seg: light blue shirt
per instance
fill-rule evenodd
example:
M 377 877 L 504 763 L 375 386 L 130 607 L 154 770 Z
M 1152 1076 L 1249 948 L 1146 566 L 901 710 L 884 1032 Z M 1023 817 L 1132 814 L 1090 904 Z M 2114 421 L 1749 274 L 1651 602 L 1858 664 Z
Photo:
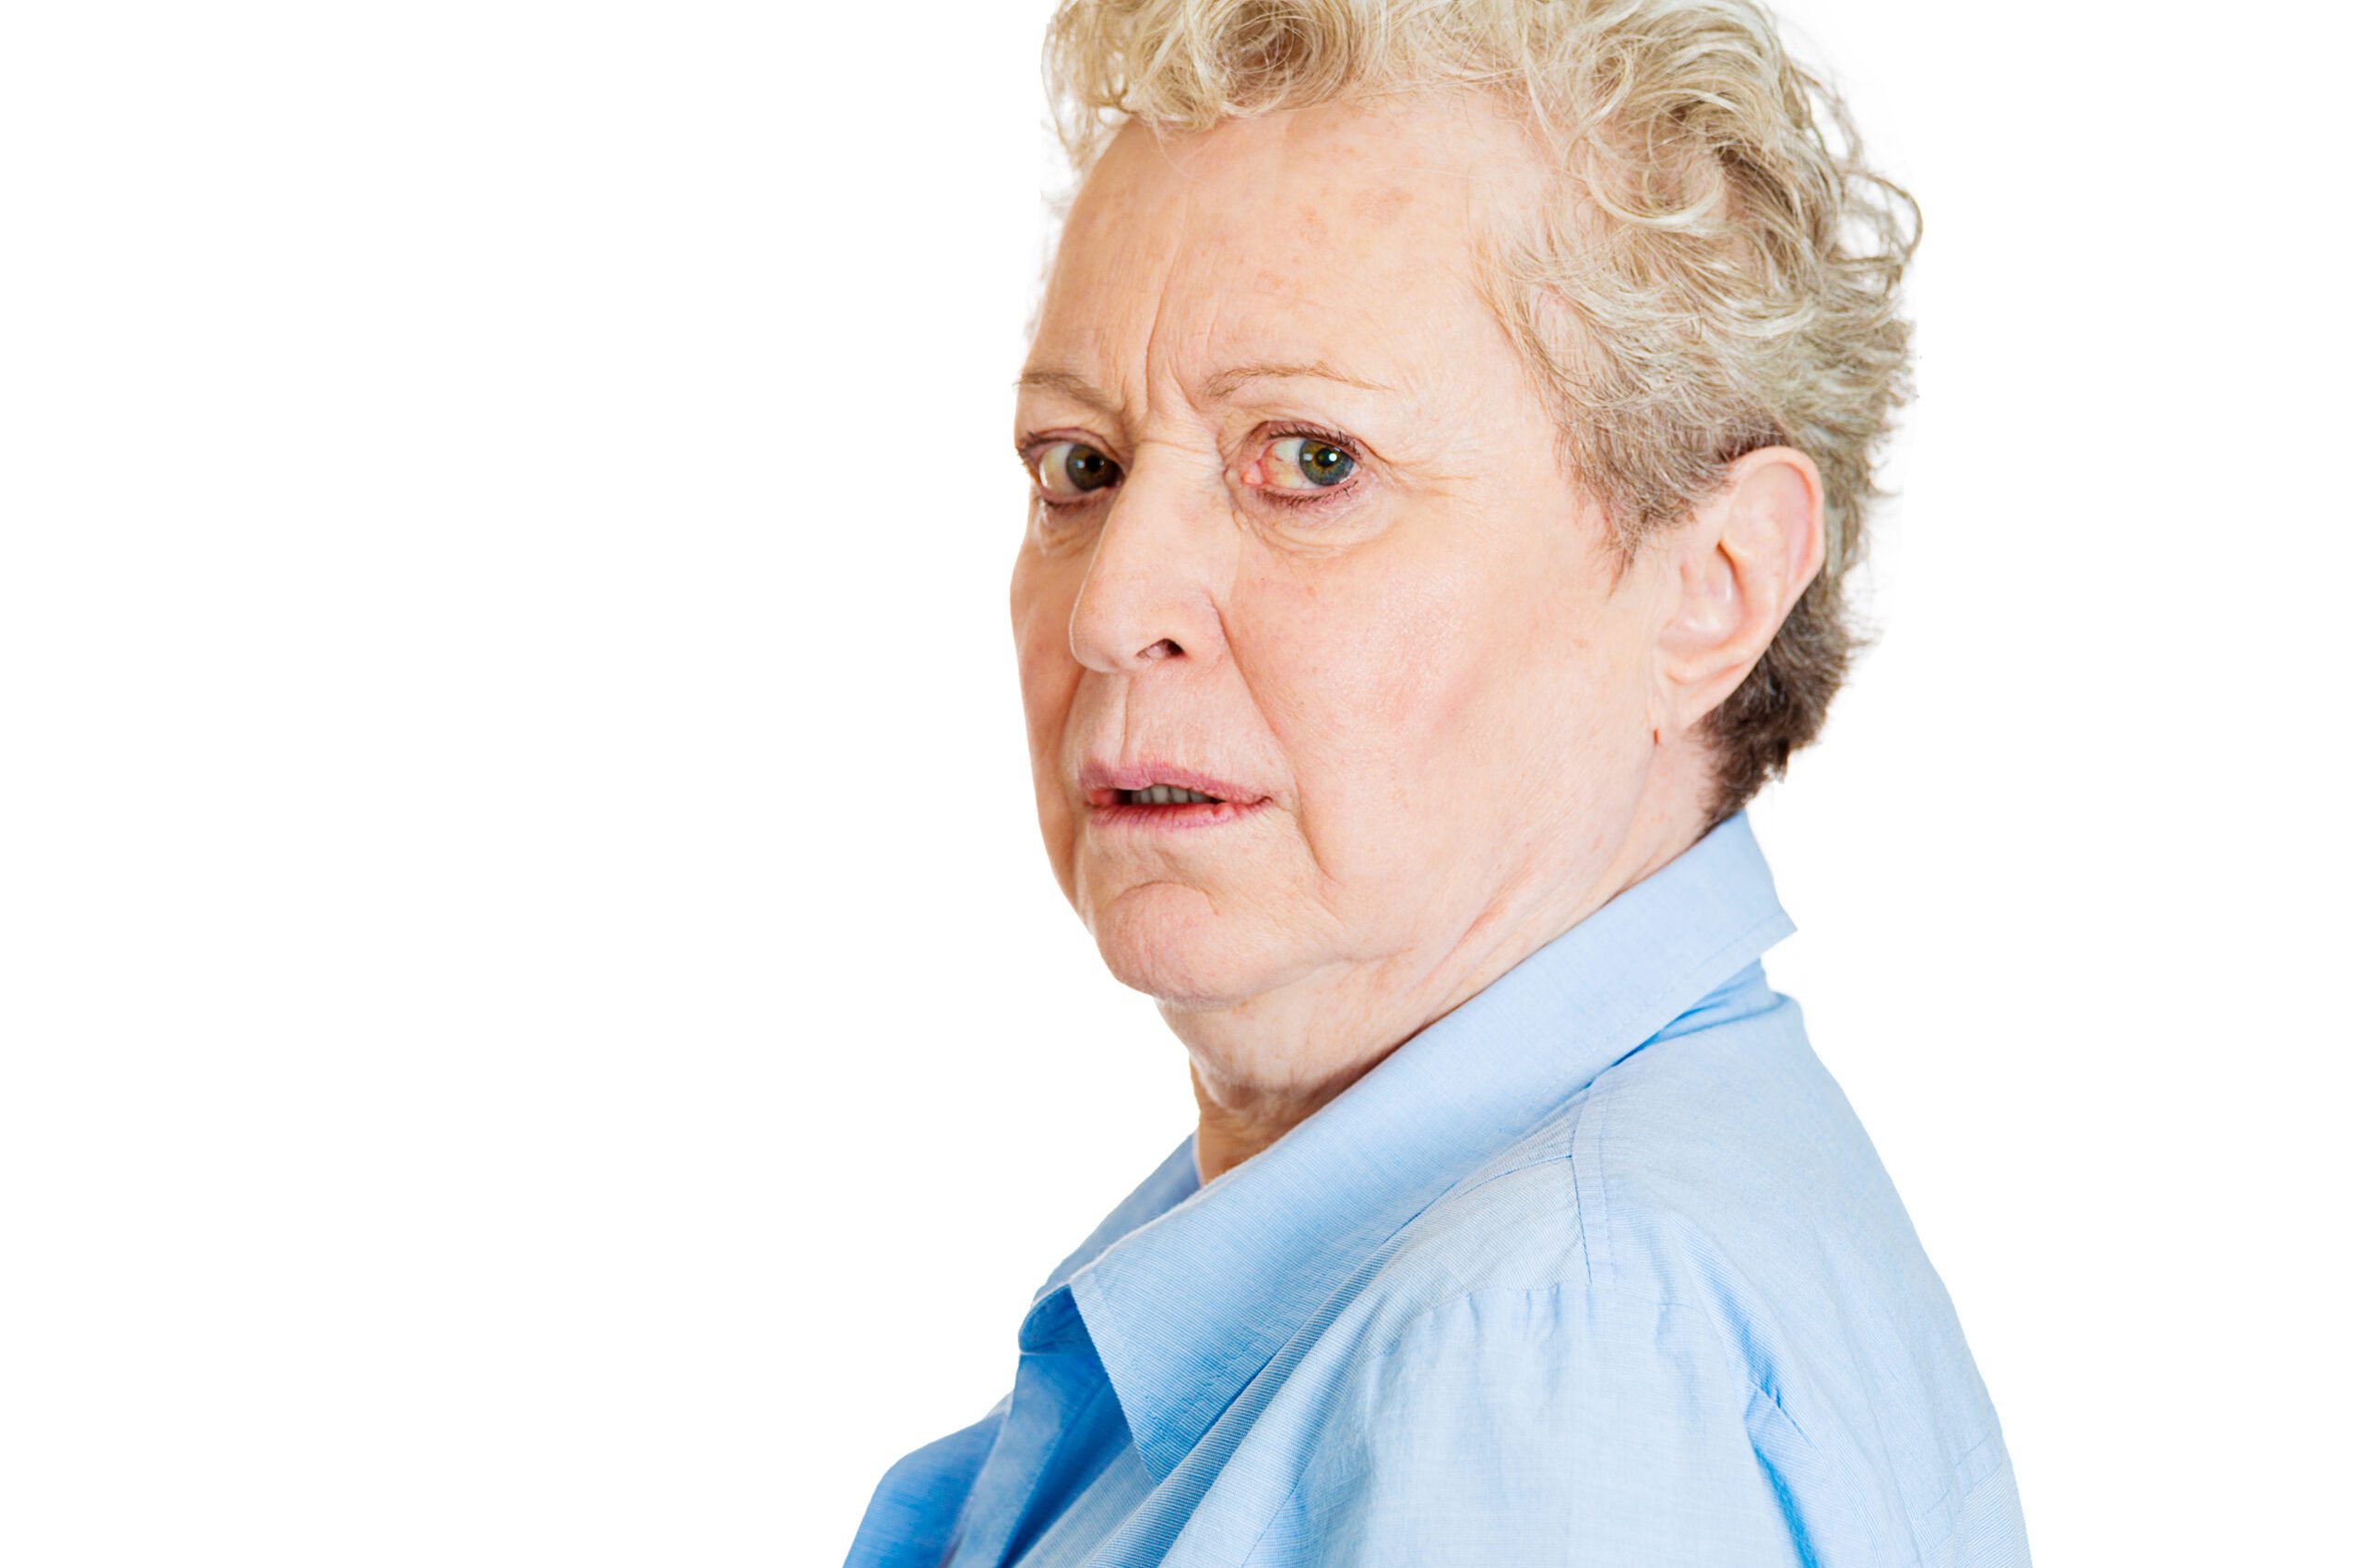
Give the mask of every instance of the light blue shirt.
M 1743 812 L 1411 1038 L 1275 1143 L 1202 1186 L 1185 1138 L 1048 1277 L 1021 1320 L 1014 1386 L 981 1420 L 901 1458 L 876 1487 L 847 1568 L 1045 1568 L 1067 1564 L 1403 1568 L 1999 1565 L 2029 1562 L 2013 1471 L 1999 1424 L 1948 1297 L 1868 1135 L 1808 1042 L 1797 1003 L 1768 986 L 1759 956 L 1793 929 Z

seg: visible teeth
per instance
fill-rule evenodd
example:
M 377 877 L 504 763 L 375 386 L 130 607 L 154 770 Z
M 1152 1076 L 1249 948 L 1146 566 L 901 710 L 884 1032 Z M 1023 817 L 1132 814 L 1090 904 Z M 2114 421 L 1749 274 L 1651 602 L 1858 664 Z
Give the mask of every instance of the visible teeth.
M 1216 798 L 1202 792 L 1179 787 L 1157 784 L 1145 790 L 1121 791 L 1121 797 L 1126 804 L 1216 803 Z

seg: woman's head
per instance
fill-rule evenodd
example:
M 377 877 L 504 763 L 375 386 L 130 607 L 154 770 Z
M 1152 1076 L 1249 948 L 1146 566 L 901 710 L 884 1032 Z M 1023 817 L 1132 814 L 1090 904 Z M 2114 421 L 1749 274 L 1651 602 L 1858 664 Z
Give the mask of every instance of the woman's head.
M 1782 53 L 1765 18 L 1738 4 L 1076 3 L 1053 21 L 1049 56 L 1064 134 L 1083 180 L 1067 217 L 1020 390 L 1016 432 L 1038 490 L 1010 588 L 1043 832 L 1061 881 L 1119 976 L 1183 1012 L 1355 1009 L 1444 1008 L 1736 809 L 1816 729 L 1849 649 L 1836 589 L 1858 549 L 1871 451 L 1904 388 L 1904 328 L 1892 304 L 1906 245 L 1880 184 L 1824 145 L 1811 117 L 1843 118 Z M 1198 829 L 1117 821 L 1087 770 L 1145 757 L 1215 775 L 1261 804 Z

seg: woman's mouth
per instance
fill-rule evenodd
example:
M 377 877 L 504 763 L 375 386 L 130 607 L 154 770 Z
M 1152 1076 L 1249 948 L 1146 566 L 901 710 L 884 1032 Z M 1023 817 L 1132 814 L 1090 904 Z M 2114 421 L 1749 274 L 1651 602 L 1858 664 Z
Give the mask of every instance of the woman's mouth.
M 1198 829 L 1235 823 L 1258 813 L 1269 804 L 1269 799 L 1249 787 L 1171 759 L 1144 757 L 1121 765 L 1110 759 L 1093 759 L 1083 764 L 1080 781 L 1090 825 L 1102 828 Z

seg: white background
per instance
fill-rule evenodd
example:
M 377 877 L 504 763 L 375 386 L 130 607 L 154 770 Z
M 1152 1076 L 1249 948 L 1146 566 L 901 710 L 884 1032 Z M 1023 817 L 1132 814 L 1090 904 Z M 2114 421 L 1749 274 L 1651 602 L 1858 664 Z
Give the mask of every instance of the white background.
M 894 1457 L 979 1415 L 1007 1385 L 1033 1286 L 1193 1123 L 1182 1056 L 1145 999 L 1113 983 L 1054 886 L 1035 830 L 1005 605 L 1024 488 L 1005 445 L 1044 226 L 1038 1 L 902 8 L 696 4 L 12 5 L 0 52 L 0 1561 L 59 1563 L 835 1563 Z M 2351 1485 L 2352 690 L 2355 498 L 2349 127 L 2336 105 L 2356 41 L 2331 9 L 1796 3 L 1798 51 L 1835 67 L 1878 159 L 1924 202 L 1919 386 L 1863 584 L 1882 635 L 1817 747 L 1754 813 L 1798 932 L 1767 960 L 1880 1146 L 1955 1301 L 2015 1455 L 2035 1557 L 2047 1564 L 2318 1561 Z

